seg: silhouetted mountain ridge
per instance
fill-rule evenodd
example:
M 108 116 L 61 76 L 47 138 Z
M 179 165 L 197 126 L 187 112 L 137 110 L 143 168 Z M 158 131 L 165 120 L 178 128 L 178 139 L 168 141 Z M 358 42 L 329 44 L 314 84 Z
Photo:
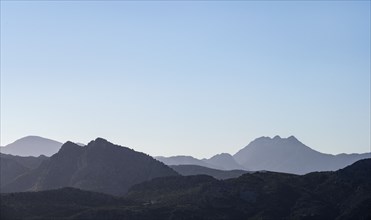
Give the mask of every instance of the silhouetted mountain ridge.
M 129 187 L 137 183 L 157 177 L 173 175 L 178 175 L 176 172 L 162 163 L 143 153 L 137 152 L 131 149 L 113 144 L 101 138 L 96 139 L 85 146 L 81 146 L 69 141 L 64 144 L 57 153 L 52 156 L 49 160 L 43 161 L 39 167 L 19 177 L 14 181 L 2 187 L 2 192 L 31 191 L 36 191 L 61 188 L 64 187 L 71 187 L 117 195 L 124 194 Z

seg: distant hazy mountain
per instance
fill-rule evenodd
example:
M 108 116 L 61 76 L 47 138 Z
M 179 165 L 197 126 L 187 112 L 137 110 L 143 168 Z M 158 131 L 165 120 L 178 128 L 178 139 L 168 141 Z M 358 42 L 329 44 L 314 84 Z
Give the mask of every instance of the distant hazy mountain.
M 315 171 L 333 171 L 347 166 L 361 159 L 370 158 L 371 154 L 370 153 L 360 154 L 348 154 L 333 155 L 321 153 L 310 148 L 299 141 L 293 136 L 286 138 L 282 138 L 276 135 L 274 138 L 264 137 L 259 138 L 253 141 L 234 155 L 234 159 L 248 170 L 265 170 L 290 173 L 299 174 L 303 174 Z
M 158 156 L 154 158 L 160 161 L 167 165 L 171 166 L 172 165 L 195 165 L 212 168 L 216 169 L 220 168 L 216 166 L 208 163 L 199 159 L 189 156 L 174 156 L 168 157 Z
M 244 170 L 245 168 L 238 163 L 236 161 L 230 154 L 226 153 L 220 153 L 222 154 L 218 154 L 208 159 L 203 159 L 203 161 L 216 167 L 218 167 L 223 170 L 233 170 L 237 169 Z
M 244 167 L 237 163 L 233 157 L 229 154 L 225 153 L 223 153 L 214 156 L 208 159 L 204 159 L 200 160 L 190 156 L 183 156 L 161 157 L 163 156 L 154 157 L 158 160 L 170 166 L 173 165 L 196 165 L 209 168 L 223 170 L 227 170 L 244 169 Z
M 124 194 L 128 188 L 135 184 L 157 177 L 179 175 L 173 170 L 162 163 L 143 153 L 140 153 L 128 148 L 115 145 L 99 137 L 95 141 L 91 141 L 87 146 L 80 146 L 71 142 L 64 143 L 59 152 L 43 162 L 39 167 L 24 174 L 2 188 L 2 192 L 35 191 L 61 188 L 64 187 L 71 187 L 117 195 Z
M 49 139 L 37 136 L 28 136 L 23 138 L 19 139 L 12 143 L 0 148 L 0 152 L 4 154 L 8 154 L 22 156 L 39 156 L 41 155 L 50 156 L 58 152 L 58 151 L 62 145 L 62 143 Z
M 200 166 L 196 165 L 172 165 L 171 168 L 180 174 L 184 176 L 197 175 L 208 175 L 213 177 L 216 179 L 226 179 L 235 178 L 247 173 L 248 173 L 248 171 L 242 170 L 219 170 Z

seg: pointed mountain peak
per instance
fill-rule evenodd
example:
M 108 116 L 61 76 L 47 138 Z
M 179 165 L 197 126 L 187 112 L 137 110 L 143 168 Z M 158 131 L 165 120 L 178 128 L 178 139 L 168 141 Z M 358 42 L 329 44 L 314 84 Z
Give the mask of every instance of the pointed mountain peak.
M 104 144 L 111 143 L 109 142 L 105 139 L 100 137 L 97 137 L 95 140 L 91 141 L 88 145 L 92 144 L 92 143 L 101 145 Z
M 81 150 L 82 147 L 78 145 L 73 142 L 69 141 L 68 141 L 64 144 L 63 144 L 58 152 L 58 154 L 63 153 L 73 152 Z
M 95 140 L 95 142 L 102 143 L 107 143 L 108 141 L 106 139 L 99 137 L 98 136 Z
M 235 160 L 232 155 L 231 155 L 227 153 L 222 153 L 214 156 L 209 159 L 206 159 L 204 160 L 205 162 L 214 166 L 218 169 L 226 170 L 243 169 L 243 167 L 235 161 Z
M 292 135 L 287 138 L 287 139 L 291 141 L 298 141 L 298 139 L 294 136 Z
M 79 147 L 80 149 L 80 146 L 73 142 L 69 141 L 66 142 L 66 143 L 62 145 L 61 149 L 64 148 L 72 148 Z
M 94 147 L 101 146 L 99 147 L 110 145 L 114 145 L 105 139 L 100 137 L 99 137 L 97 138 L 96 139 L 89 142 L 86 146 L 90 147 Z

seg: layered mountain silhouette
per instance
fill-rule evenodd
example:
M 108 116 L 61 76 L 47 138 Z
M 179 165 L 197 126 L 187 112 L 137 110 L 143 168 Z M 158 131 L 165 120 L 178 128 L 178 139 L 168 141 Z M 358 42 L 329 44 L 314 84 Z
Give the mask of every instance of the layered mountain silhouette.
M 195 165 L 220 170 L 246 170 L 253 171 L 264 170 L 299 174 L 303 174 L 315 171 L 331 171 L 339 169 L 351 164 L 358 160 L 371 157 L 371 153 L 359 154 L 341 154 L 337 155 L 325 154 L 314 150 L 303 144 L 293 136 L 286 138 L 282 138 L 276 135 L 274 138 L 266 137 L 257 138 L 245 147 L 232 156 L 227 153 L 218 154 L 208 159 L 198 159 L 190 156 L 154 157 L 167 165 Z M 37 156 L 42 155 L 51 155 L 59 150 L 62 144 L 52 140 L 36 136 L 29 136 L 20 139 L 11 144 L 0 148 L 1 152 L 14 155 L 21 155 L 28 156 L 33 155 Z M 76 144 L 83 147 L 83 144 Z
M 58 151 L 62 145 L 62 143 L 49 139 L 37 136 L 29 136 L 19 139 L 14 142 L 3 147 L 0 147 L 0 152 L 4 154 L 8 154 L 20 156 L 39 156 L 41 155 L 50 156 L 58 152 Z
M 158 160 L 168 165 L 196 165 L 214 169 L 225 170 L 229 170 L 244 169 L 244 167 L 236 162 L 235 160 L 230 154 L 226 153 L 221 153 L 223 154 L 218 154 L 208 159 L 199 159 L 189 156 L 178 156 L 166 157 L 160 156 L 154 157 Z
M 220 153 L 222 154 L 218 154 L 208 159 L 203 159 L 203 161 L 216 167 L 223 170 L 229 170 L 244 169 L 244 167 L 237 162 L 236 161 L 230 154 L 226 153 Z
M 173 170 L 162 163 L 143 153 L 137 152 L 131 149 L 113 144 L 101 138 L 96 139 L 85 146 L 80 146 L 71 142 L 66 142 L 57 153 L 41 163 L 38 167 L 18 177 L 13 181 L 5 185 L 1 188 L 2 192 L 36 191 L 61 188 L 64 187 L 72 187 L 115 195 L 122 195 L 133 185 L 153 178 L 167 176 L 179 175 Z
M 167 165 L 171 166 L 172 165 L 195 165 L 212 168 L 216 169 L 218 168 L 213 165 L 209 164 L 204 161 L 197 159 L 191 156 L 173 156 L 169 157 L 157 156 L 154 158 L 162 162 Z
M 258 138 L 253 141 L 234 155 L 233 156 L 236 161 L 244 167 L 249 170 L 255 171 L 260 170 L 264 170 L 281 172 L 299 174 L 303 174 L 315 171 L 334 171 L 345 167 L 361 159 L 370 158 L 371 154 L 370 153 L 360 154 L 346 154 L 334 155 L 321 153 L 310 148 L 302 143 L 293 136 L 286 138 L 282 138 L 278 135 L 273 138 L 265 137 Z
M 371 159 L 361 159 L 371 154 L 332 155 L 320 153 L 304 145 L 294 137 L 284 138 L 277 136 L 273 138 L 266 137 L 258 138 L 234 155 L 220 154 L 210 158 L 200 160 L 186 156 L 166 158 L 158 158 L 168 163 L 177 163 L 181 162 L 186 164 L 168 166 L 144 153 L 137 152 L 131 149 L 113 144 L 102 138 L 98 138 L 84 146 L 67 141 L 54 156 L 24 157 L 5 154 L 0 154 L 1 219 L 371 219 Z M 355 164 L 334 172 L 307 172 L 322 170 L 337 170 L 358 160 Z M 240 167 L 263 171 L 251 172 L 235 168 Z M 288 174 L 289 173 L 309 173 L 304 175 Z
M 162 177 L 138 184 L 132 187 L 124 197 L 115 197 L 97 193 L 68 188 L 49 191 L 1 194 L 1 219 L 130 219 L 134 220 L 151 219 L 272 219 L 336 219 L 340 220 L 357 219 L 371 219 L 371 159 L 365 159 L 357 162 L 350 166 L 335 172 L 314 172 L 302 176 L 290 174 L 271 172 L 258 172 L 245 174 L 238 178 L 225 180 L 217 180 L 207 175 L 189 176 L 176 176 Z
M 261 137 L 256 139 L 232 156 L 228 154 L 220 154 L 210 158 L 201 160 L 188 156 L 160 157 L 155 158 L 168 165 L 196 165 L 216 169 L 226 170 L 241 169 L 252 171 L 256 171 L 263 170 L 299 174 L 304 174 L 316 171 L 334 171 L 345 167 L 359 160 L 371 157 L 371 153 L 357 154 L 344 154 L 334 155 L 321 153 L 310 148 L 302 143 L 293 136 L 286 138 L 282 138 L 278 135 L 273 138 L 267 137 Z
M 242 170 L 221 170 L 195 165 L 172 165 L 171 168 L 180 174 L 184 176 L 199 175 L 206 175 L 211 176 L 216 179 L 226 179 L 235 178 L 240 176 L 249 172 L 250 171 Z

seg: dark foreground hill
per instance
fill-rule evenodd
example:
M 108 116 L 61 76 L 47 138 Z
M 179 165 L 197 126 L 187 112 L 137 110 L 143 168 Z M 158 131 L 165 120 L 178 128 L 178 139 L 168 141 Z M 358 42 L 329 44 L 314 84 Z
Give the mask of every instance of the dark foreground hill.
M 80 146 L 74 143 L 70 142 L 65 143 L 58 152 L 48 159 L 42 162 L 40 166 L 18 177 L 13 181 L 6 184 L 1 188 L 1 192 L 11 192 L 36 191 L 63 188 L 64 187 L 70 187 L 116 195 L 123 195 L 129 188 L 135 184 L 158 177 L 178 175 L 176 172 L 162 163 L 143 153 L 137 152 L 131 149 L 113 144 L 98 137 L 95 141 L 91 141 L 87 146 Z
M 217 180 L 209 176 L 202 175 L 196 176 L 177 176 L 157 178 L 134 186 L 130 189 L 126 196 L 121 198 L 77 190 L 70 188 L 50 191 L 27 193 L 13 193 L 1 195 L 1 219 L 135 219 L 253 219 L 352 219 L 371 219 L 371 158 L 357 162 L 350 166 L 335 172 L 316 172 L 301 176 L 290 174 L 267 172 L 258 172 L 244 175 L 235 179 Z

